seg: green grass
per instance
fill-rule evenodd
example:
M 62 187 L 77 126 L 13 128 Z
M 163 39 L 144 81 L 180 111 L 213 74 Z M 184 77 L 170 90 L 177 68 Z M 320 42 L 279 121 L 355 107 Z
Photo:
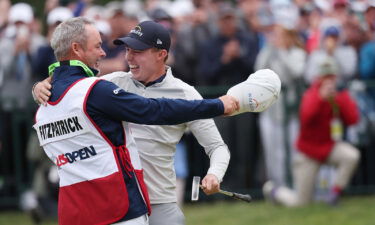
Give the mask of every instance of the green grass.
M 184 206 L 184 211 L 186 218 L 187 225 L 375 225 L 375 195 L 370 196 L 352 197 L 347 197 L 343 199 L 338 207 L 331 207 L 321 203 L 315 203 L 306 207 L 294 208 L 287 208 L 273 205 L 263 201 L 255 201 L 249 204 L 236 201 L 230 202 L 202 203 L 189 203 Z M 16 211 L 0 211 L 0 225 L 32 225 L 30 218 L 24 213 Z M 43 225 L 58 225 L 55 221 L 44 222 Z
M 249 204 L 245 203 L 230 203 L 202 204 L 190 205 L 184 209 L 187 221 L 187 225 L 375 225 L 375 196 L 366 196 L 364 197 L 356 197 L 344 198 L 338 207 L 332 207 L 322 203 L 315 203 L 306 207 L 294 208 L 287 208 L 273 205 L 267 202 L 261 201 L 254 202 Z

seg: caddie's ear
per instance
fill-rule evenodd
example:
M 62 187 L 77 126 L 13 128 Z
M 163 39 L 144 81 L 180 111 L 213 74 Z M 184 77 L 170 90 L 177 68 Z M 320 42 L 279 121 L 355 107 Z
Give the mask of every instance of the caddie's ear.
M 71 49 L 72 53 L 80 58 L 81 58 L 83 53 L 83 49 L 81 45 L 82 44 L 76 43 L 78 42 L 73 42 L 71 45 Z

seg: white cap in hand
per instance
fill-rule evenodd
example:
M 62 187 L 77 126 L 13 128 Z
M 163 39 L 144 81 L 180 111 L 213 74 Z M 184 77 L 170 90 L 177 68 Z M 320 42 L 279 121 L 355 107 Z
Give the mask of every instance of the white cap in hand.
M 263 69 L 257 71 L 249 76 L 247 80 L 236 85 L 232 87 L 228 90 L 227 95 L 233 96 L 239 100 L 240 110 L 232 115 L 235 115 L 246 112 L 261 112 L 265 110 L 271 106 L 278 98 L 280 94 L 281 86 L 281 82 L 278 75 L 273 71 L 269 69 Z

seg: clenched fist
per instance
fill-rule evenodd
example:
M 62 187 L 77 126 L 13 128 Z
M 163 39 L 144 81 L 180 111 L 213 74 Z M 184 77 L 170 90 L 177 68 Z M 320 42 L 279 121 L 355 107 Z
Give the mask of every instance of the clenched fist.
M 224 116 L 229 116 L 240 109 L 239 105 L 239 101 L 234 97 L 228 95 L 224 95 L 219 98 L 223 103 L 224 107 Z

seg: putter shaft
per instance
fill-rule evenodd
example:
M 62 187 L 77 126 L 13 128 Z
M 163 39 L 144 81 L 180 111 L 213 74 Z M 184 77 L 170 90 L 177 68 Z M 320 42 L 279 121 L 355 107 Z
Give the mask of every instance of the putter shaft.
M 241 200 L 246 202 L 250 203 L 252 199 L 250 195 L 246 194 L 246 195 L 233 192 L 231 192 L 219 189 L 219 193 L 226 195 L 235 199 Z M 203 189 L 203 186 L 202 185 L 198 185 L 201 186 L 199 187 Z

